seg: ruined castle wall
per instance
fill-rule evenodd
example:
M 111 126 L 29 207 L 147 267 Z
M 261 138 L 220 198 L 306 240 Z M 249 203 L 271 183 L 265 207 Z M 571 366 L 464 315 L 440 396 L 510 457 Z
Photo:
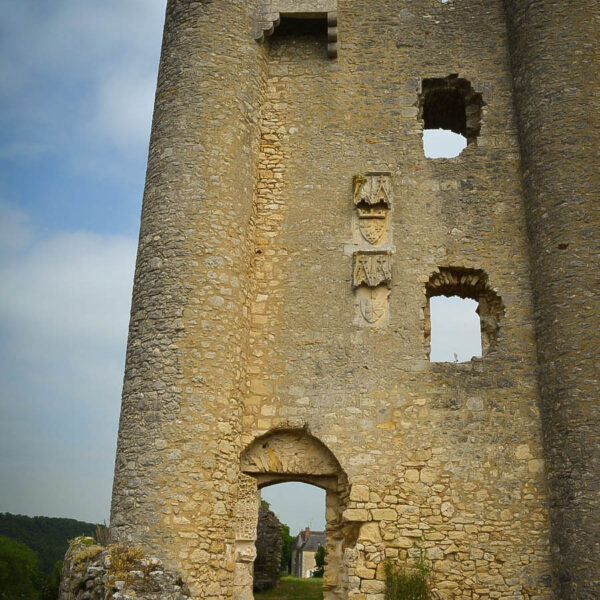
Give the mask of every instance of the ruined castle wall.
M 261 504 L 259 509 L 256 546 L 256 558 L 254 562 L 253 587 L 255 591 L 265 591 L 278 586 L 280 579 L 280 575 L 282 544 L 282 527 L 276 515 L 266 507 Z
M 403 7 L 395 3 L 340 2 L 338 8 L 339 60 L 327 61 L 323 38 L 277 32 L 269 41 L 269 72 L 263 121 L 257 228 L 269 233 L 257 237 L 258 257 L 253 274 L 259 284 L 249 307 L 252 323 L 243 430 L 245 443 L 275 427 L 307 427 L 334 452 L 353 486 L 345 517 L 362 525 L 357 547 L 348 551 L 350 595 L 358 600 L 377 600 L 383 589 L 382 559 L 412 553 L 416 542 L 431 558 L 438 589 L 447 598 L 514 597 L 525 589 L 538 598 L 550 598 L 549 555 L 528 252 L 503 8 L 501 2 L 443 3 L 423 0 Z M 485 357 L 466 364 L 432 364 L 428 361 L 425 329 L 426 283 L 438 267 L 458 266 L 484 270 L 506 309 L 496 345 Z M 386 316 L 375 327 L 364 321 L 352 283 L 352 253 L 366 246 L 358 231 L 353 196 L 353 176 L 373 171 L 391 172 L 393 198 L 387 238 L 378 247 L 392 251 L 392 279 Z M 447 76 L 454 73 L 468 80 L 485 101 L 480 136 L 456 159 L 432 161 L 423 156 L 417 106 L 422 78 Z
M 598 42 L 600 23 L 600 1 L 578 2 L 507 0 L 505 4 L 510 28 L 516 105 L 518 110 L 532 258 L 545 437 L 551 493 L 552 536 L 558 598 L 588 599 L 600 597 L 600 416 L 598 398 L 599 303 L 600 207 L 598 200 L 598 150 L 600 146 L 600 53 Z
M 110 526 L 115 541 L 147 547 L 185 580 L 193 597 L 250 599 L 259 486 L 296 478 L 327 489 L 328 569 L 324 585 L 328 600 L 383 600 L 383 561 L 427 554 L 438 596 L 444 600 L 551 599 L 549 534 L 537 373 L 537 346 L 541 352 L 543 395 L 551 434 L 568 429 L 559 412 L 573 401 L 568 417 L 582 433 L 585 419 L 595 419 L 591 370 L 580 393 L 573 386 L 580 365 L 565 352 L 559 360 L 550 350 L 574 338 L 584 358 L 592 335 L 590 287 L 576 279 L 582 297 L 571 311 L 560 293 L 576 268 L 592 264 L 578 240 L 588 238 L 591 202 L 583 185 L 547 177 L 558 165 L 552 152 L 538 158 L 533 147 L 561 135 L 573 158 L 590 159 L 586 129 L 578 142 L 565 141 L 566 125 L 551 134 L 548 97 L 568 91 L 583 102 L 585 65 L 570 76 L 562 62 L 554 85 L 526 44 L 535 37 L 528 22 L 533 4 L 496 0 L 337 1 L 337 31 L 333 19 L 317 33 L 309 25 L 283 21 L 272 37 L 258 43 L 251 38 L 264 2 L 257 0 L 169 0 L 142 217 Z M 483 357 L 463 364 L 429 362 L 428 293 L 450 273 L 458 273 L 457 292 L 479 284 L 496 307 L 495 320 L 483 315 L 494 336 Z M 470 124 L 479 114 L 482 128 L 470 131 L 470 144 L 458 158 L 431 160 L 422 154 L 422 80 L 457 74 L 484 103 L 467 106 Z M 574 543 L 582 540 L 595 550 L 590 508 L 597 480 L 584 474 L 583 462 L 596 460 L 592 450 L 576 443 L 567 435 L 568 461 L 556 461 L 559 438 L 550 436 L 551 476 L 557 481 L 573 462 L 582 487 L 570 498 L 560 491 L 556 519 L 564 518 L 575 534 L 556 538 L 569 561 L 577 560 Z M 364 229 L 354 192 L 381 181 L 387 198 L 382 231 Z M 578 250 L 568 272 L 548 246 L 561 229 L 545 229 L 544 214 L 563 215 L 582 210 L 577 227 L 556 219 Z M 523 33 L 510 38 L 516 89 L 530 95 L 536 83 L 547 87 L 539 102 L 516 104 L 523 133 L 519 147 L 504 4 L 510 27 Z M 377 282 L 355 267 L 368 261 L 378 252 Z M 559 186 L 578 200 L 567 208 L 556 202 Z M 554 314 L 567 320 L 572 335 L 549 326 Z M 327 38 L 338 34 L 337 59 L 332 60 Z M 557 41 L 547 20 L 547 51 Z M 586 326 L 578 338 L 573 332 L 577 318 Z M 576 176 L 590 178 L 581 166 L 575 166 Z M 593 449 L 597 431 L 584 438 Z M 519 69 L 536 72 L 529 81 Z M 538 314 L 538 347 L 533 327 Z M 257 437 L 281 429 L 249 446 Z
M 241 353 L 244 342 L 243 304 L 248 290 L 248 235 L 256 173 L 258 142 L 258 117 L 264 85 L 264 49 L 246 34 L 257 2 L 169 0 L 167 10 L 140 235 L 115 474 L 111 521 L 112 536 L 118 542 L 143 545 L 182 575 L 197 598 L 201 583 L 203 597 L 231 596 L 234 538 L 232 513 L 237 493 L 237 462 L 239 458 Z

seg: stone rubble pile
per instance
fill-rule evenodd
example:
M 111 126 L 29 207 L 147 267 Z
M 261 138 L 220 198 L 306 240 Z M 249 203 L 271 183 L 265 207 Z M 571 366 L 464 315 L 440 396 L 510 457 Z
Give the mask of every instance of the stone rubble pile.
M 178 575 L 165 569 L 163 563 L 158 559 L 144 557 L 140 549 L 121 546 L 99 546 L 92 538 L 80 537 L 72 541 L 65 557 L 61 584 L 59 594 L 59 600 L 133 600 L 137 599 L 152 600 L 190 600 L 189 590 Z

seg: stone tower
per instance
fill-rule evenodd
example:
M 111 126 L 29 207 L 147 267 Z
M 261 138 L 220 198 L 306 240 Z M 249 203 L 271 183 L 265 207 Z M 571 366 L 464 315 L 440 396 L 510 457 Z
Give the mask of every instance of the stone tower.
M 144 546 L 182 576 L 196 599 L 251 599 L 259 488 L 296 479 L 327 490 L 327 562 L 323 588 L 327 599 L 383 600 L 383 560 L 409 561 L 422 550 L 427 555 L 440 599 L 597 599 L 600 595 L 600 403 L 598 399 L 599 292 L 599 0 L 168 0 L 134 288 L 110 527 L 115 541 Z M 483 355 L 464 364 L 429 361 L 429 299 L 441 295 L 467 297 L 479 302 Z M 469 144 L 457 158 L 432 160 L 423 156 L 422 129 L 439 127 L 465 135 Z

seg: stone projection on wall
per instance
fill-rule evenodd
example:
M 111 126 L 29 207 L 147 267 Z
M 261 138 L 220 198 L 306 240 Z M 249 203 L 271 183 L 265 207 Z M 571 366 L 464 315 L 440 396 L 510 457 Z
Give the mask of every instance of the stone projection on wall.
M 358 304 L 358 313 L 356 322 L 371 326 L 385 324 L 388 308 L 388 298 L 392 282 L 392 234 L 390 224 L 390 215 L 392 207 L 392 195 L 391 172 L 373 172 L 355 176 L 353 181 L 355 213 L 354 226 L 358 228 L 360 236 L 356 236 L 359 248 L 353 252 L 353 284 Z
M 338 58 L 337 0 L 259 0 L 259 7 L 253 27 L 253 37 L 260 42 L 271 36 L 280 24 L 282 17 L 301 19 L 324 19 L 327 29 L 327 54 L 329 58 Z

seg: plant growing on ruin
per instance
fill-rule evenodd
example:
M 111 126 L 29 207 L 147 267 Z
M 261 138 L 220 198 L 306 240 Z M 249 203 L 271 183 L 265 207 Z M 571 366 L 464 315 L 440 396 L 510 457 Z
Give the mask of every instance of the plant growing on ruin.
M 97 524 L 93 536 L 97 544 L 104 547 L 108 546 L 110 542 L 110 538 L 109 529 L 104 520 L 103 525 Z
M 87 563 L 97 557 L 103 550 L 101 546 L 95 543 L 94 539 L 90 537 L 78 537 L 70 542 L 70 547 L 72 548 L 76 546 L 83 549 L 73 553 L 72 559 L 73 566 L 77 571 L 87 569 Z
M 122 545 L 114 545 L 109 547 L 110 555 L 110 564 L 109 575 L 113 581 L 119 579 L 130 583 L 131 576 L 129 572 L 133 570 L 139 570 L 140 565 L 139 563 L 144 557 L 144 553 L 142 549 L 137 547 L 130 547 Z
M 142 549 L 137 547 L 131 547 L 120 545 L 115 545 L 110 548 L 110 555 L 112 570 L 119 572 L 125 572 L 134 567 L 136 562 L 144 557 L 144 553 Z
M 432 600 L 429 568 L 424 558 L 423 553 L 421 553 L 419 558 L 412 568 L 404 565 L 396 565 L 391 560 L 387 560 L 384 565 L 385 573 L 385 600 Z

